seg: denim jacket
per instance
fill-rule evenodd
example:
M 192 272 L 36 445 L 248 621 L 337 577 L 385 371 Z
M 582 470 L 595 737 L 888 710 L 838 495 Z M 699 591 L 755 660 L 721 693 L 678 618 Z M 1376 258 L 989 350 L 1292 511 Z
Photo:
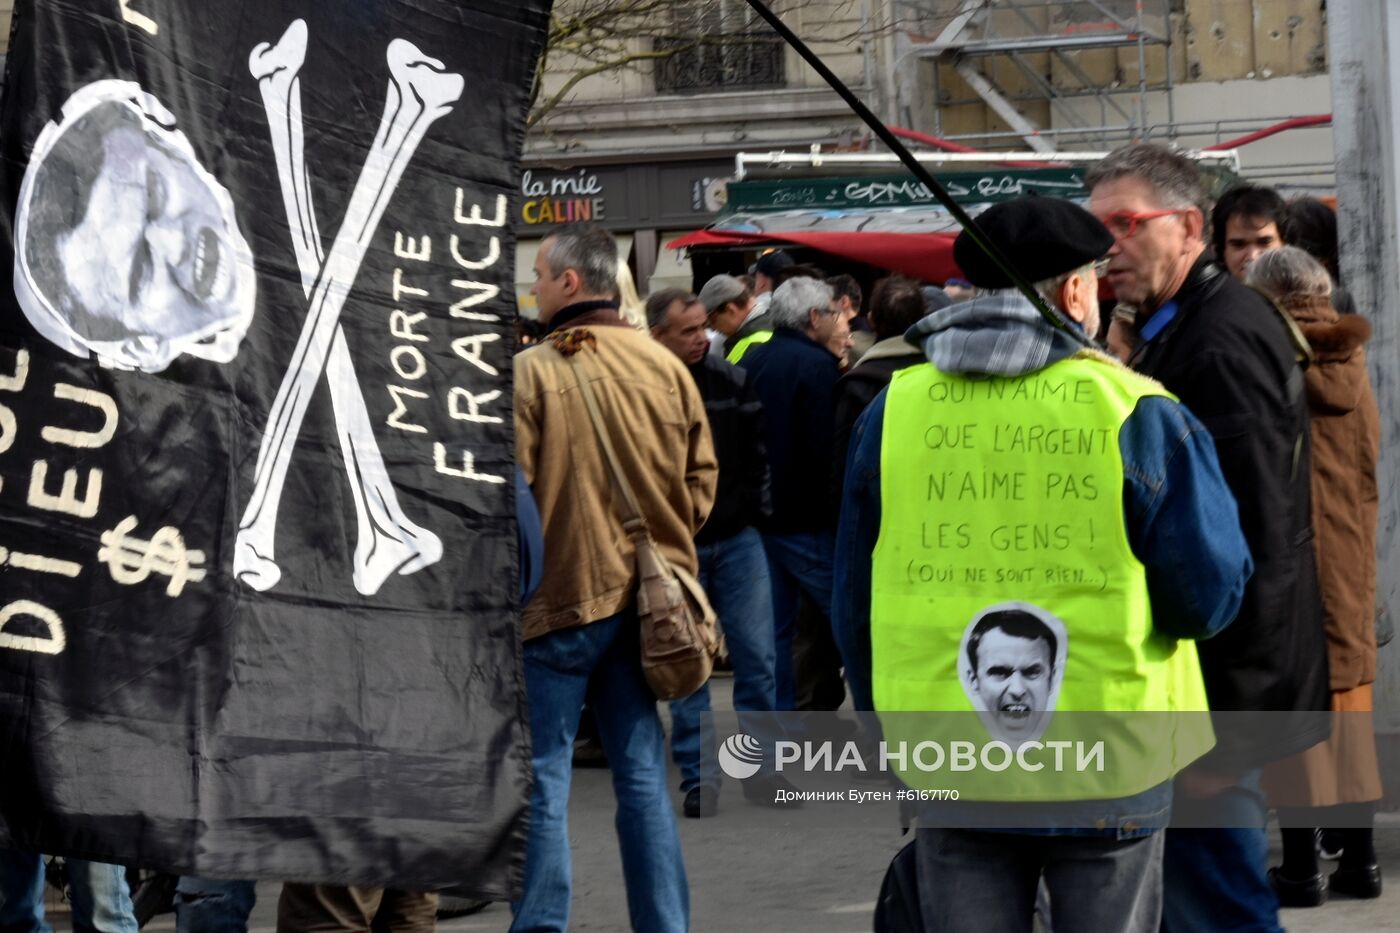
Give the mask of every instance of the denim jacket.
M 1224 629 L 1237 613 L 1254 564 L 1239 525 L 1235 501 L 1221 473 L 1210 433 L 1183 405 L 1160 396 L 1143 397 L 1122 426 L 1118 440 L 1124 468 L 1123 508 L 1131 548 L 1145 568 L 1155 628 L 1178 639 L 1207 639 Z M 849 452 L 836 545 L 832 623 L 857 709 L 872 710 L 870 620 L 872 559 L 881 521 L 880 465 L 886 391 L 877 396 L 856 423 Z M 1024 299 L 999 297 L 976 299 L 926 318 L 906 335 L 946 368 L 1011 375 L 1019 358 L 1026 373 L 1039 370 L 1089 345 L 1087 339 L 1037 333 L 1037 328 L 1051 329 Z M 1171 785 L 1169 781 L 1134 797 L 1065 805 L 1065 828 L 1054 832 L 1130 837 L 1163 826 L 1170 809 Z M 995 366 L 978 367 L 978 344 L 996 348 Z M 955 353 L 938 335 L 952 333 Z M 989 330 L 1002 333 L 989 340 Z

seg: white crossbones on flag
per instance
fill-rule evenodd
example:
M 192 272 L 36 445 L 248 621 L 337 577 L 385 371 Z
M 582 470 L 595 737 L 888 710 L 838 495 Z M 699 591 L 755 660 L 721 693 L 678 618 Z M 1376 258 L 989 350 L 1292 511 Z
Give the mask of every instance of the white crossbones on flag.
M 308 30 L 303 20 L 295 20 L 275 45 L 264 43 L 253 49 L 248 66 L 259 84 L 268 119 L 282 194 L 310 310 L 272 408 L 255 467 L 254 488 L 235 541 L 234 574 L 253 589 L 266 590 L 277 584 L 282 572 L 275 560 L 276 519 L 290 458 L 314 388 L 324 369 L 329 383 L 337 429 L 352 488 L 359 532 L 351 576 L 359 593 L 373 595 L 391 575 L 415 572 L 440 560 L 443 551 L 440 539 L 405 516 L 385 467 L 338 319 L 373 236 L 407 166 L 431 123 L 448 113 L 463 92 L 464 80 L 405 40 L 395 38 L 386 49 L 391 77 L 383 118 L 329 254 L 325 257 L 311 199 L 304 157 L 299 71 L 304 61 Z

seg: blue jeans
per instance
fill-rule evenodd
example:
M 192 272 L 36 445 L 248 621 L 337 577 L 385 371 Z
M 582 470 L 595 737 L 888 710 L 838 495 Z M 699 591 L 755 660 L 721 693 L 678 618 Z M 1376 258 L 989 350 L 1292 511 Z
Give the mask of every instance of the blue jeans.
M 748 528 L 729 538 L 699 547 L 699 579 L 720 619 L 734 672 L 733 704 L 736 711 L 773 711 L 776 699 L 774 622 L 769 572 L 762 540 L 756 529 Z M 712 708 L 707 684 L 690 697 L 671 702 L 672 728 L 671 752 L 682 777 L 681 792 L 687 793 L 701 782 L 701 719 Z
M 833 576 L 834 534 L 830 532 L 819 533 L 763 534 L 763 542 L 770 569 L 776 649 L 776 710 L 792 710 L 796 708 L 796 686 L 793 662 L 793 649 L 800 606 L 800 593 L 805 592 L 829 622 L 831 615 Z
M 630 609 L 610 618 L 531 639 L 524 644 L 525 673 L 533 747 L 534 773 L 523 899 L 513 904 L 512 933 L 566 930 L 571 898 L 571 859 L 567 825 L 572 749 L 584 701 L 593 709 L 611 770 L 617 804 L 615 824 L 619 840 L 632 929 L 649 933 L 679 933 L 689 927 L 688 889 L 674 813 L 668 794 L 664 737 L 653 694 L 642 676 L 636 613 Z
M 69 876 L 72 908 L 71 925 L 74 933 L 138 933 L 139 927 L 134 916 L 124 868 L 118 866 L 66 858 L 65 863 Z M 50 933 L 51 929 L 45 919 L 43 901 L 45 869 L 42 855 L 0 848 L 0 933 Z
M 236 881 L 214 880 L 183 876 L 178 881 L 175 899 L 176 927 L 178 933 L 246 933 L 250 916 L 256 901 L 255 883 L 251 881 Z
M 917 888 L 925 933 L 1031 933 L 1042 879 L 1048 892 L 1054 929 L 1065 931 L 1111 931 L 1115 933 L 1157 933 L 1162 912 L 1162 832 L 1131 840 L 1070 836 L 1026 836 L 955 829 L 919 829 L 917 835 Z
M 1222 828 L 1174 828 L 1167 831 L 1164 869 L 1166 900 L 1162 929 L 1165 933 L 1284 933 L 1278 918 L 1279 903 L 1267 875 L 1269 845 L 1266 833 L 1266 806 L 1259 788 L 1259 772 L 1248 773 L 1237 786 L 1209 800 L 1184 800 L 1179 794 L 1173 808 L 1179 816 L 1188 814 L 1198 824 L 1205 821 L 1204 814 Z

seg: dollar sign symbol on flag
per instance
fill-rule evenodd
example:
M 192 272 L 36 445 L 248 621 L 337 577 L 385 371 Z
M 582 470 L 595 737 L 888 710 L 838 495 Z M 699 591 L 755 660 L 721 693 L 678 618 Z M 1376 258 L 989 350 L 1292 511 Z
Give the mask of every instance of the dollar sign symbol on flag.
M 206 572 L 203 568 L 204 554 L 201 550 L 187 550 L 179 530 L 169 526 L 161 527 L 149 541 L 130 536 L 139 523 L 135 516 L 129 516 L 110 531 L 102 533 L 98 561 L 108 564 L 113 580 L 124 585 L 134 585 L 144 582 L 153 573 L 170 578 L 165 591 L 169 597 L 179 596 L 187 582 L 197 582 L 205 578 Z

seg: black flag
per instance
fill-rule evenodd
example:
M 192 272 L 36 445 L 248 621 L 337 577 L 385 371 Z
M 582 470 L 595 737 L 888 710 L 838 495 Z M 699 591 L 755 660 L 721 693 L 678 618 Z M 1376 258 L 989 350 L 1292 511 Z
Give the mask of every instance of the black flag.
M 0 315 L 0 844 L 227 878 L 275 877 L 509 894 L 522 866 L 529 764 L 517 622 L 519 605 L 511 395 L 514 305 L 510 218 L 529 88 L 548 22 L 548 0 L 383 0 L 367 4 L 305 0 L 30 0 L 17 4 L 0 120 L 0 186 L 10 234 Z

